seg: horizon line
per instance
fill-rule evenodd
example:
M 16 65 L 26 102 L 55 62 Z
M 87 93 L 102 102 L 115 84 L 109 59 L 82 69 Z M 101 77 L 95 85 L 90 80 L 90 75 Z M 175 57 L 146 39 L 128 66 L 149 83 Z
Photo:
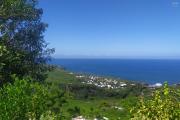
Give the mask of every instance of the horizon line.
M 144 57 L 139 58 L 133 57 L 52 57 L 52 59 L 122 59 L 127 60 L 125 59 L 132 60 L 130 59 L 135 60 L 180 60 L 179 56 L 178 58 L 148 58 L 146 57 L 142 58 Z

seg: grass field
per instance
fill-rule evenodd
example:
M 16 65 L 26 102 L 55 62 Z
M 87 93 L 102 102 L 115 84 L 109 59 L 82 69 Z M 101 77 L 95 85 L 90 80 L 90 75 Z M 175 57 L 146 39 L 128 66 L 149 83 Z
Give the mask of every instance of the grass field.
M 98 88 L 92 85 L 87 85 L 87 86 L 81 83 L 79 79 L 76 78 L 75 74 L 71 74 L 67 71 L 61 69 L 57 69 L 49 73 L 49 77 L 46 81 L 54 85 L 54 89 L 61 92 L 65 91 L 65 102 L 61 105 L 59 104 L 60 100 L 56 99 L 54 104 L 54 108 L 58 108 L 59 107 L 61 112 L 64 117 L 64 119 L 69 119 L 69 120 L 73 117 L 75 117 L 81 115 L 89 119 L 98 118 L 102 119 L 104 117 L 109 118 L 109 120 L 118 120 L 118 119 L 122 120 L 126 120 L 130 119 L 130 108 L 131 108 L 137 104 L 137 97 L 135 96 L 130 95 L 124 98 L 119 97 L 115 95 L 111 97 L 104 95 L 108 92 L 113 93 L 113 90 L 109 91 L 106 89 Z M 89 92 L 89 91 L 93 90 L 97 93 L 92 95 Z M 72 92 L 71 89 L 66 89 L 70 86 L 70 87 L 74 86 Z M 81 97 L 87 95 L 91 97 Z M 101 96 L 103 97 L 98 97 Z

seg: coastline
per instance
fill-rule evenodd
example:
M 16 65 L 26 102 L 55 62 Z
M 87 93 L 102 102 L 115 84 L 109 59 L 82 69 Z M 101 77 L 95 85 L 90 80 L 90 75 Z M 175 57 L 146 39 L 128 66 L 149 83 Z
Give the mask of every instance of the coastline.
M 149 84 L 153 85 L 154 84 L 159 83 L 163 84 L 166 81 L 171 85 L 180 83 L 180 74 L 179 76 L 180 68 L 180 61 L 176 60 L 144 60 L 140 59 L 136 60 L 123 59 L 53 59 L 53 61 L 49 64 L 53 64 L 58 66 L 62 66 L 67 69 L 66 70 L 74 72 L 80 74 L 94 75 L 96 76 L 109 77 L 127 80 L 140 82 L 145 84 Z
M 63 67 L 59 67 L 59 69 L 62 69 L 66 71 L 71 75 L 75 75 L 76 78 L 80 80 L 82 84 L 86 84 L 93 85 L 97 87 L 104 88 L 112 89 L 116 89 L 128 87 L 132 87 L 138 85 L 140 85 L 146 88 L 154 89 L 162 87 L 165 82 L 166 84 L 166 80 L 164 83 L 159 83 L 159 82 L 152 84 L 150 84 L 140 81 L 126 80 L 119 78 L 111 76 L 99 75 L 87 73 L 84 73 L 80 72 L 82 73 L 74 72 L 70 71 Z M 169 85 L 172 86 L 178 86 L 180 85 L 178 82 L 177 84 Z

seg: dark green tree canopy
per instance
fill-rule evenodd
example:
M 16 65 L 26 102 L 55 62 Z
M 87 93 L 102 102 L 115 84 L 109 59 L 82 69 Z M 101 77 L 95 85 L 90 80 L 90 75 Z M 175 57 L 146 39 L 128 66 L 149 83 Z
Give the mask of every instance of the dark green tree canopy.
M 43 34 L 47 28 L 47 24 L 46 24 L 41 21 L 41 17 L 43 13 L 43 10 L 37 7 L 38 1 L 36 0 L 1 0 L 0 3 L 0 75 L 1 85 L 5 82 L 9 82 L 11 79 L 10 75 L 15 74 L 19 77 L 29 76 L 35 79 L 40 81 L 45 79 L 46 75 L 44 74 L 53 67 L 47 64 L 47 63 L 50 59 L 50 55 L 54 52 L 54 49 L 51 49 L 47 48 L 47 44 L 45 40 L 44 39 Z

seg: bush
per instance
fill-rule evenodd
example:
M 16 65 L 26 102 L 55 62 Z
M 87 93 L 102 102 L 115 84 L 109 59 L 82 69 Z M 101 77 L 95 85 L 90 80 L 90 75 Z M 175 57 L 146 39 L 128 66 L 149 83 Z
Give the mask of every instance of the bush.
M 58 118 L 55 114 L 50 111 L 47 111 L 47 112 L 41 115 L 40 120 L 57 120 Z
M 67 111 L 73 116 L 71 117 L 76 117 L 80 115 L 81 111 L 80 107 L 76 106 L 73 108 L 69 108 Z
M 39 119 L 43 117 L 42 115 L 46 113 L 48 110 L 47 104 L 46 103 L 49 98 L 49 94 L 48 90 L 45 86 L 41 85 L 38 83 L 31 83 L 26 81 L 28 80 L 20 80 L 16 79 L 14 83 L 15 84 L 10 84 L 10 83 L 3 86 L 0 90 L 0 119 L 3 120 L 18 120 L 35 119 Z
M 177 90 L 170 89 L 166 83 L 165 82 L 164 88 L 160 90 L 155 91 L 155 92 L 153 95 L 151 100 L 144 100 L 144 98 L 141 98 L 141 99 L 138 106 L 137 107 L 132 109 L 131 111 L 132 115 L 133 113 L 132 120 L 168 120 L 179 120 L 180 118 L 180 97 L 179 95 L 180 91 L 176 89 Z

